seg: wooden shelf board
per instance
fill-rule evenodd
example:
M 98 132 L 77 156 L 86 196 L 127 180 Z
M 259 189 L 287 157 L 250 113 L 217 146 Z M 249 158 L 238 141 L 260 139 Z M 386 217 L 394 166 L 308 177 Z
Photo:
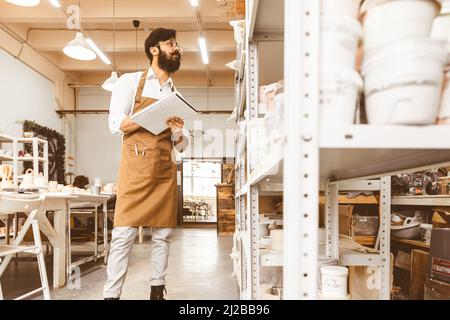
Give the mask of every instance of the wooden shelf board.
M 354 198 L 349 198 L 348 196 L 344 195 L 339 195 L 339 204 L 379 204 L 378 197 L 374 195 L 367 196 L 361 195 L 358 196 Z M 325 202 L 325 198 L 324 196 L 320 196 L 320 204 L 324 204 Z
M 391 237 L 391 240 L 396 242 L 410 245 L 427 249 L 431 248 L 430 247 L 430 245 L 424 242 L 417 240 L 401 239 L 393 237 Z

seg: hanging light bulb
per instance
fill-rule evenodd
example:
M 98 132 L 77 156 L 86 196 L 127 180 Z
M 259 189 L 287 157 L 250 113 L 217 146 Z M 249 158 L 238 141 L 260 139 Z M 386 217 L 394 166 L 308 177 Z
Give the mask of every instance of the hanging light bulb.
M 111 74 L 111 76 L 103 83 L 102 88 L 107 91 L 112 92 L 114 88 L 114 86 L 118 79 L 118 76 L 117 72 L 113 71 Z
M 85 39 L 82 32 L 77 32 L 75 39 L 71 41 L 67 44 L 63 50 L 64 53 L 68 56 L 75 59 L 80 60 L 87 61 L 96 59 L 96 54 L 89 45 Z
M 6 0 L 6 1 L 15 5 L 16 5 L 27 7 L 31 7 L 36 6 L 40 3 L 40 0 Z

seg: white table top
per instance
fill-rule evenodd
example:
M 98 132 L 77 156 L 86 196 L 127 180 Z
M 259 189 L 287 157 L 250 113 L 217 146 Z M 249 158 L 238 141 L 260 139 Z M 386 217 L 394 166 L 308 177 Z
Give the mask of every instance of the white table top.
M 0 196 L 3 196 L 11 198 L 33 199 L 38 198 L 42 195 L 44 195 L 46 199 L 66 199 L 72 201 L 80 201 L 84 202 L 89 201 L 103 201 L 107 200 L 112 197 L 112 195 L 100 194 L 101 195 L 87 194 L 65 193 L 28 193 L 6 192 L 0 192 Z

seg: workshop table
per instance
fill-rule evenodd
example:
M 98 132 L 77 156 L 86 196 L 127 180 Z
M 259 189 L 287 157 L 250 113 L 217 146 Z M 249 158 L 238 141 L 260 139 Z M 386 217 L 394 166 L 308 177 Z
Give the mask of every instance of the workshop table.
M 69 226 L 69 206 L 76 203 L 82 203 L 103 204 L 104 216 L 107 216 L 107 201 L 112 196 L 108 195 L 77 194 L 59 193 L 45 193 L 41 211 L 38 216 L 39 228 L 48 239 L 54 249 L 53 252 L 53 288 L 60 288 L 65 285 L 68 273 L 68 267 L 67 263 Z M 0 195 L 26 198 L 35 195 L 29 194 L 22 194 L 7 192 L 0 192 Z M 107 228 L 105 228 L 104 241 L 105 260 L 108 252 L 108 239 Z M 47 211 L 54 211 L 54 222 L 53 227 L 44 213 Z M 12 257 L 11 256 L 2 260 L 2 264 L 8 264 Z M 104 222 L 106 226 L 108 222 Z

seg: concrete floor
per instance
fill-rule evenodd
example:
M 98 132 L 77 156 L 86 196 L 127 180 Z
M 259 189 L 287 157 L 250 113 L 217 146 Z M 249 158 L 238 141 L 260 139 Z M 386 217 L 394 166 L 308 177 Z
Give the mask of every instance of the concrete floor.
M 235 280 L 231 277 L 232 271 L 232 263 L 230 256 L 232 245 L 232 237 L 217 237 L 216 229 L 185 229 L 179 228 L 174 231 L 170 237 L 172 242 L 167 275 L 167 299 L 197 300 L 232 299 L 239 299 L 239 294 Z M 131 252 L 129 268 L 121 299 L 126 300 L 145 300 L 149 298 L 150 284 L 150 248 L 149 237 L 146 235 L 144 245 L 136 244 Z M 106 268 L 97 266 L 91 265 L 83 267 L 81 281 L 79 289 L 71 289 L 67 287 L 52 291 L 52 300 L 91 300 L 102 299 L 102 291 L 106 278 Z M 36 260 L 12 262 L 1 279 L 5 299 L 10 299 L 27 291 L 39 286 L 39 281 Z M 47 268 L 50 284 L 52 281 L 52 260 L 50 256 L 47 260 Z

